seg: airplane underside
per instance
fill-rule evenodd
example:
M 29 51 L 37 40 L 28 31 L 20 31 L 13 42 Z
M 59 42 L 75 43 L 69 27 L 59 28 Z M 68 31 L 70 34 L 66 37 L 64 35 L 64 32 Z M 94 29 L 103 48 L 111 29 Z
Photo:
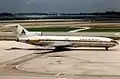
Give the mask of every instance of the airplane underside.
M 64 43 L 63 41 L 61 45 L 61 43 L 57 44 L 54 43 L 56 42 L 50 41 L 39 41 L 41 42 L 35 41 L 26 41 L 26 43 L 39 46 L 48 46 L 55 47 L 55 49 L 64 49 L 66 47 L 103 47 L 107 50 L 109 49 L 107 48 L 113 47 L 116 45 L 113 43 L 107 42 L 109 43 L 103 42 L 71 42 L 71 44 L 62 44 Z M 58 41 L 57 40 L 57 42 L 58 42 Z

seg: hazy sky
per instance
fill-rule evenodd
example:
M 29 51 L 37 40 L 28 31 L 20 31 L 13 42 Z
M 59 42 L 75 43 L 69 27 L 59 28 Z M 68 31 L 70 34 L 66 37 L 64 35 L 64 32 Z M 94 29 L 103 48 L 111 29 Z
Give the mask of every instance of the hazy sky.
M 115 11 L 120 11 L 120 0 L 0 0 L 0 12 L 101 12 L 114 10 Z

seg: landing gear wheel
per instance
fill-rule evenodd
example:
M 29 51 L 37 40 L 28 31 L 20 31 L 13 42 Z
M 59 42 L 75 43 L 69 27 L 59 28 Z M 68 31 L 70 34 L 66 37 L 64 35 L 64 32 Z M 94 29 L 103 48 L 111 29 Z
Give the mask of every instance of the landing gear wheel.
M 105 48 L 108 52 L 108 48 L 110 47 L 105 47 Z

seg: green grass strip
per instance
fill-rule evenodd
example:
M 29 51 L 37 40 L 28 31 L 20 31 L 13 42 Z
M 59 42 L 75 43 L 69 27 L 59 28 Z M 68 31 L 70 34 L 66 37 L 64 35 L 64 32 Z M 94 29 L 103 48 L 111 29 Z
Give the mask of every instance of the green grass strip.
M 27 28 L 27 30 L 32 31 L 37 31 L 40 32 L 38 31 L 45 32 L 67 32 L 72 30 L 81 29 L 79 28 L 65 27 L 41 27 L 39 28 Z M 120 28 L 91 28 L 91 29 L 80 31 L 78 32 L 120 32 Z
M 80 28 L 74 28 L 62 27 L 43 27 L 39 28 L 29 28 L 26 30 L 32 31 L 36 31 L 49 32 L 67 32 L 67 31 L 79 29 Z
M 120 28 L 93 28 L 91 29 L 86 30 L 82 31 L 78 31 L 81 32 L 120 32 Z

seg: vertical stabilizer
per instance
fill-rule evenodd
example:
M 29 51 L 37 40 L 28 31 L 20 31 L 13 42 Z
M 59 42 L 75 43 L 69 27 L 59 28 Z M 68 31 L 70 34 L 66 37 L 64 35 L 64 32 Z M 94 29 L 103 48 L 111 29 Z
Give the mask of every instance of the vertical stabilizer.
M 12 30 L 13 33 L 19 38 L 20 37 L 24 37 L 28 35 L 28 31 L 25 29 L 19 24 L 10 24 L 8 25 L 3 26 L 10 29 L 11 30 Z

